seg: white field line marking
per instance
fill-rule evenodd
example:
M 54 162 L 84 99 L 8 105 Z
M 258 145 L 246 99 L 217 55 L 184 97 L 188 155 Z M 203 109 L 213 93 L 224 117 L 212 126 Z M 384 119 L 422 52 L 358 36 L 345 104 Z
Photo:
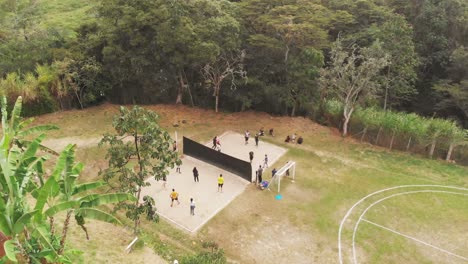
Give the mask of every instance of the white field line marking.
M 458 255 L 449 251 L 436 246 L 430 244 L 413 237 L 410 236 L 399 232 L 389 228 L 370 221 L 366 219 L 363 219 L 361 220 L 370 224 L 381 228 L 396 234 L 400 235 L 404 237 L 415 241 L 425 245 L 433 248 L 450 255 L 468 261 L 468 258 Z
M 338 234 L 338 242 L 339 256 L 339 260 L 340 264 L 343 264 L 342 250 L 341 241 L 341 236 L 343 227 L 345 222 L 354 209 L 356 207 L 359 205 L 368 198 L 377 194 L 388 191 L 401 188 L 422 187 L 436 187 L 449 188 L 463 190 L 468 190 L 468 189 L 450 186 L 438 185 L 403 185 L 401 186 L 397 186 L 384 189 L 374 192 L 364 197 L 354 204 L 347 212 L 343 218 L 340 224 Z
M 403 195 L 419 193 L 446 193 L 451 194 L 468 196 L 468 193 L 463 193 L 446 191 L 438 190 L 421 190 L 417 191 L 412 191 L 394 194 L 383 198 L 373 203 L 366 208 L 360 216 L 358 220 L 355 225 L 352 238 L 353 258 L 355 264 L 357 264 L 357 258 L 355 242 L 355 238 L 360 221 L 362 220 L 367 211 L 371 209 L 372 207 L 381 202 L 394 197 Z

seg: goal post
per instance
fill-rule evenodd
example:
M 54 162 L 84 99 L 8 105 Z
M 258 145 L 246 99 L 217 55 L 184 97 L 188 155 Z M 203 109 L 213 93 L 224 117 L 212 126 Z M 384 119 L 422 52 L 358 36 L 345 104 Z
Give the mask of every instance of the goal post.
M 274 186 L 271 184 L 277 184 L 278 188 L 278 194 L 280 191 L 281 183 L 281 179 L 285 176 L 291 177 L 293 183 L 295 181 L 296 163 L 297 162 L 292 161 L 288 161 L 286 164 L 277 171 L 269 183 L 267 188 L 270 190 L 270 188 Z

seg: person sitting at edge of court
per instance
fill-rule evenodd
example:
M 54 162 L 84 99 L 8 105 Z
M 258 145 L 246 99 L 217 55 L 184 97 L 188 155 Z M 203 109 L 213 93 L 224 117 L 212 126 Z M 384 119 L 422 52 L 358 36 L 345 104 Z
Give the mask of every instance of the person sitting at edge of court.
M 259 136 L 264 136 L 264 128 L 262 127 L 259 131 Z
M 284 142 L 289 143 L 291 140 L 290 136 L 288 134 Z
M 269 131 L 269 135 L 272 136 L 274 136 L 274 130 L 272 127 Z
M 300 137 L 297 139 L 297 144 L 302 144 L 303 143 L 303 139 L 302 136 L 298 136 Z
M 296 142 L 296 133 L 294 133 L 291 137 L 291 142 L 294 143 Z

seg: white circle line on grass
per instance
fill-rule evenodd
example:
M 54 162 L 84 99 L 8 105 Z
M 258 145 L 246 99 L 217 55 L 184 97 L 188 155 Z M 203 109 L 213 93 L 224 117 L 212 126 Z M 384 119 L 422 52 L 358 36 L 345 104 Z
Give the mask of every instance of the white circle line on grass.
M 421 190 L 417 191 L 412 191 L 399 193 L 387 196 L 378 200 L 367 207 L 360 216 L 354 227 L 353 235 L 352 237 L 353 259 L 355 264 L 357 264 L 357 257 L 355 243 L 355 238 L 357 231 L 358 227 L 364 216 L 367 212 L 369 210 L 374 206 L 380 203 L 381 202 L 394 197 L 403 195 L 419 193 L 444 193 L 451 194 L 468 196 L 468 193 L 464 193 L 454 192 L 439 190 Z M 434 248 L 436 248 L 442 251 L 447 253 L 449 251 L 446 251 L 440 248 L 434 246 Z M 450 256 L 451 255 L 459 256 L 456 254 L 449 252 Z M 462 257 L 462 259 L 467 259 L 463 257 Z M 416 240 L 422 242 L 422 241 L 415 239 Z M 427 245 L 428 243 L 423 242 Z
M 380 225 L 376 223 L 363 218 L 362 221 L 391 232 L 404 237 L 415 241 L 420 243 L 438 250 L 450 255 L 460 258 L 460 259 L 468 261 L 468 258 L 458 255 L 449 251 L 433 245 L 413 237 L 402 233 L 387 227 Z
M 399 185 L 401 186 L 396 186 L 379 190 L 372 193 L 362 198 L 351 207 L 347 212 L 343 218 L 340 224 L 338 232 L 338 242 L 339 260 L 339 264 L 343 264 L 342 248 L 341 237 L 343 227 L 345 222 L 354 209 L 356 207 L 370 197 L 374 196 L 374 195 L 388 191 L 402 188 L 423 187 L 430 187 L 449 188 L 463 190 L 468 190 L 468 189 L 457 187 L 452 186 L 436 185 Z

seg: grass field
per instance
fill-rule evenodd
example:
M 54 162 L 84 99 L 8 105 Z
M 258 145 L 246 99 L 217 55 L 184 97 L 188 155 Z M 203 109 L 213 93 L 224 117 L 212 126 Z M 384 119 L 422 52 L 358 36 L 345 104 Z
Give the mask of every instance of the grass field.
M 373 146 L 360 144 L 353 140 L 341 138 L 336 130 L 318 125 L 305 118 L 276 117 L 263 113 L 246 112 L 242 113 L 215 113 L 211 111 L 172 105 L 147 106 L 161 115 L 161 124 L 172 133 L 175 129 L 174 124 L 178 123 L 177 133 L 202 141 L 207 141 L 214 135 L 230 130 L 239 132 L 274 127 L 276 136 L 262 139 L 289 149 L 287 153 L 277 163 L 277 167 L 289 160 L 297 161 L 297 178 L 294 184 L 286 180 L 282 182 L 283 200 L 274 200 L 274 192 L 261 191 L 251 186 L 216 216 L 195 235 L 190 235 L 163 221 L 157 224 L 143 222 L 143 239 L 154 252 L 169 261 L 202 250 L 202 241 L 214 241 L 224 250 L 230 262 L 237 263 L 335 263 L 339 262 L 338 233 L 342 219 L 350 208 L 363 197 L 376 191 L 395 186 L 410 185 L 441 185 L 468 188 L 468 168 L 435 160 L 430 160 L 400 152 L 392 152 Z M 355 235 L 356 258 L 361 263 L 465 263 L 468 256 L 468 191 L 457 189 L 457 194 L 436 191 L 448 191 L 438 187 L 427 187 L 426 191 L 389 197 L 403 191 L 399 189 L 377 194 L 357 206 L 343 226 L 343 263 L 352 263 L 351 249 L 354 226 L 365 209 L 374 204 L 363 217 Z M 37 118 L 36 123 L 55 123 L 62 129 L 49 135 L 49 145 L 59 147 L 67 143 L 79 143 L 78 159 L 86 163 L 85 180 L 96 179 L 98 170 L 106 166 L 105 151 L 94 145 L 103 133 L 112 131 L 111 122 L 119 107 L 112 105 L 103 105 L 81 111 L 71 111 L 46 115 Z M 74 233 L 72 243 L 85 252 L 77 262 L 88 263 L 96 259 L 106 259 L 108 263 L 125 263 L 140 262 L 143 256 L 147 257 L 153 253 L 143 249 L 122 257 L 123 246 L 133 238 L 127 231 L 105 224 L 100 224 L 97 232 L 89 232 L 93 242 L 83 242 L 83 235 L 78 231 Z M 304 137 L 304 145 L 287 144 L 283 142 L 285 135 L 295 133 Z M 110 236 L 122 238 L 110 246 L 102 247 L 100 241 L 108 241 Z M 424 190 L 415 188 L 411 191 Z

